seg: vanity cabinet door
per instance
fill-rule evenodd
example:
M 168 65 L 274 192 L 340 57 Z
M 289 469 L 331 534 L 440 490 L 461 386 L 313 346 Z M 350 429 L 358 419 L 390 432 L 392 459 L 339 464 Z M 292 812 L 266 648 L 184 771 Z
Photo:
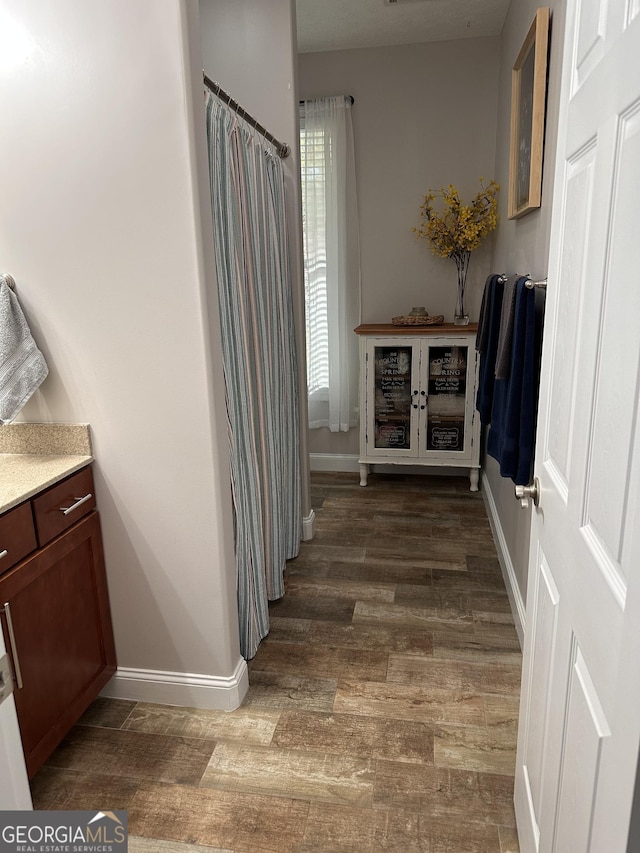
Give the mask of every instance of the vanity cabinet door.
M 115 657 L 98 512 L 93 512 L 68 531 L 0 578 L 0 606 L 4 606 L 3 628 L 16 680 L 15 699 L 28 773 L 31 778 L 115 672 Z

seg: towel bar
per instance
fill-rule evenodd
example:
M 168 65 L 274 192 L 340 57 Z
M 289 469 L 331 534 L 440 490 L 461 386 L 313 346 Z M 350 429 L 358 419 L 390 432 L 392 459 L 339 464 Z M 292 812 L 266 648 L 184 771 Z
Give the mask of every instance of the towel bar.
M 525 286 L 529 289 L 537 288 L 546 289 L 547 285 L 547 278 L 539 280 L 533 280 L 528 277 L 526 283 L 525 281 Z

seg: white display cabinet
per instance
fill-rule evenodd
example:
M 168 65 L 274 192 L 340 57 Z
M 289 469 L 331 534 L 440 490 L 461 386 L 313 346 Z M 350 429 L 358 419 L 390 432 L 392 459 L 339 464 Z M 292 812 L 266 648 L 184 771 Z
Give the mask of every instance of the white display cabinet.
M 480 422 L 475 407 L 478 362 L 475 344 L 477 325 L 397 326 L 390 324 L 364 324 L 355 330 L 360 337 L 361 380 L 360 389 L 360 485 L 366 487 L 370 464 L 416 465 L 467 468 L 469 472 L 471 492 L 479 490 Z

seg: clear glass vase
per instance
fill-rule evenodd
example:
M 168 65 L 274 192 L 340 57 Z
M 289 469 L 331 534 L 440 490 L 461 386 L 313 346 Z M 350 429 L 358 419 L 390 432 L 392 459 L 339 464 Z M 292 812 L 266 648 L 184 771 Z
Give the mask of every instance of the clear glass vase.
M 454 317 L 454 325 L 467 325 L 469 322 L 469 315 L 465 303 L 465 291 L 470 255 L 469 250 L 452 255 L 453 259 L 456 264 L 457 274 L 457 293 Z

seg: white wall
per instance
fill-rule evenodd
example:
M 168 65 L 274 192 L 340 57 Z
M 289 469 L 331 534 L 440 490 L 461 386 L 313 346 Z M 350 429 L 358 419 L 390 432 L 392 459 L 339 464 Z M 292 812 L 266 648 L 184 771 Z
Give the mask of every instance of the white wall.
M 204 69 L 208 75 L 281 141 L 297 148 L 297 113 L 295 109 L 295 42 L 294 3 L 290 0 L 200 0 L 200 29 Z M 293 160 L 288 159 L 284 165 L 290 166 Z
M 350 93 L 355 99 L 353 113 L 361 238 L 362 292 L 362 322 L 385 322 L 417 305 L 425 305 L 430 313 L 441 313 L 451 322 L 455 305 L 455 264 L 432 255 L 428 242 L 418 239 L 411 229 L 419 224 L 419 208 L 426 190 L 454 182 L 465 196 L 476 195 L 479 177 L 492 178 L 495 150 L 499 46 L 498 39 L 471 39 L 458 41 L 306 54 L 299 55 L 299 82 L 301 98 Z M 477 319 L 481 290 L 488 271 L 490 252 L 480 250 L 472 259 L 470 271 L 472 314 Z
M 414 306 L 424 305 L 431 314 L 443 314 L 451 322 L 455 305 L 456 273 L 454 262 L 433 255 L 427 241 L 418 239 L 411 229 L 419 224 L 419 209 L 427 189 L 456 184 L 465 198 L 472 198 L 480 188 L 479 177 L 493 178 L 497 123 L 499 40 L 492 38 L 303 54 L 298 59 L 300 96 L 306 98 L 340 94 L 355 96 L 353 113 L 361 239 L 362 295 L 362 322 L 390 322 L 393 316 L 406 313 Z M 489 270 L 491 246 L 489 242 L 472 256 L 468 288 L 472 320 L 478 317 L 482 288 Z M 358 453 L 357 429 L 347 434 L 330 434 L 327 429 L 310 431 L 310 449 L 318 453 Z
M 303 514 L 307 519 L 311 513 L 307 437 L 304 294 L 303 276 L 297 94 L 295 5 L 293 0 L 200 0 L 200 30 L 204 68 L 209 78 L 216 82 L 276 138 L 290 146 L 291 154 L 284 161 L 286 202 L 289 228 L 289 246 L 299 364 L 301 466 Z
M 546 277 L 549 251 L 552 197 L 560 87 L 561 55 L 563 41 L 565 0 L 552 0 L 548 4 L 552 9 L 546 126 L 544 153 L 542 207 L 517 220 L 507 219 L 507 199 L 509 164 L 509 140 L 511 89 L 511 71 L 523 41 L 534 18 L 539 4 L 530 0 L 512 0 L 501 36 L 498 121 L 495 174 L 504 189 L 499 198 L 499 225 L 494 242 L 491 269 L 508 273 L 530 274 L 537 278 Z M 513 572 L 517 595 L 525 603 L 526 595 L 530 524 L 530 511 L 522 509 L 515 499 L 513 481 L 500 477 L 498 464 L 488 456 L 485 462 L 484 486 L 495 509 L 496 519 L 503 535 L 506 560 Z
M 239 653 L 223 383 L 216 317 L 207 312 L 207 300 L 215 296 L 201 79 L 196 0 L 105 0 L 98 4 L 75 0 L 3 0 L 3 10 L 28 33 L 33 49 L 0 75 L 1 151 L 0 255 L 3 269 L 15 276 L 20 299 L 52 372 L 24 413 L 24 420 L 88 422 L 92 425 L 97 483 L 119 664 L 132 675 L 150 669 L 161 682 L 166 673 L 178 673 L 163 698 L 180 702 L 185 673 L 201 674 L 202 691 L 189 697 L 201 704 L 229 701 L 236 705 L 246 684 L 246 669 Z

